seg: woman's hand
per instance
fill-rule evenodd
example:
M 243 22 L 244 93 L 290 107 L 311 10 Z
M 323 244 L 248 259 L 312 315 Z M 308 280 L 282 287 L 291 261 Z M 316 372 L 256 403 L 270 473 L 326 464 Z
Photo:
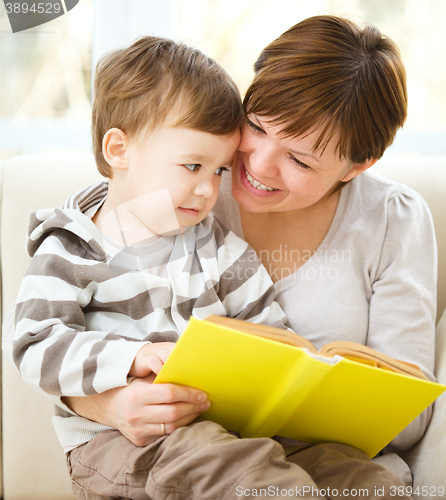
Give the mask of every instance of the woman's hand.
M 64 401 L 73 411 L 89 419 L 118 429 L 125 437 L 138 446 L 143 446 L 151 442 L 153 437 L 163 435 L 161 423 L 165 423 L 165 432 L 169 434 L 179 427 L 189 424 L 202 412 L 209 408 L 210 404 L 205 393 L 194 388 L 170 384 L 153 384 L 156 375 L 152 373 L 146 377 L 133 379 L 128 386 L 114 389 L 88 397 L 64 397 Z

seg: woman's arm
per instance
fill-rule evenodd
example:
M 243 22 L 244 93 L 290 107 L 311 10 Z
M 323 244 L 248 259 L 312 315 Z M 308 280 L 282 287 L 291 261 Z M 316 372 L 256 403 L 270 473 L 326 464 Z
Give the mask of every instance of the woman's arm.
M 437 260 L 435 235 L 431 216 L 426 203 L 418 194 L 404 187 L 402 193 L 389 199 L 387 210 L 387 226 L 380 259 L 373 277 L 373 292 L 370 302 L 368 338 L 368 345 L 395 358 L 417 364 L 429 378 L 433 381 L 435 338 L 436 288 Z M 404 450 L 412 446 L 422 437 L 429 422 L 432 408 L 428 408 L 391 442 L 391 447 L 397 450 Z
M 169 384 L 153 384 L 154 374 L 147 377 L 133 379 L 129 385 L 87 397 L 63 397 L 64 402 L 76 413 L 89 419 L 117 429 L 128 439 L 138 446 L 143 446 L 149 442 L 151 437 L 155 435 L 161 435 L 161 423 L 165 423 L 165 432 L 170 435 L 174 430 L 191 422 L 202 412 L 206 410 L 211 406 L 205 393 L 193 388 Z

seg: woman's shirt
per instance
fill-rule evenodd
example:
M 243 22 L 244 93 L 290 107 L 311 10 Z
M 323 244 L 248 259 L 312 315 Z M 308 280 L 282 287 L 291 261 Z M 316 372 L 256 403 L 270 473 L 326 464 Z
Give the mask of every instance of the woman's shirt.
M 288 318 L 288 324 L 293 330 L 309 339 L 319 348 L 331 341 L 346 340 L 364 344 L 395 358 L 417 364 L 433 381 L 435 333 L 437 257 L 433 223 L 427 204 L 419 194 L 406 186 L 386 179 L 374 173 L 367 172 L 355 178 L 342 188 L 338 205 L 331 227 L 316 252 L 302 257 L 307 261 L 292 274 L 276 282 L 277 299 Z M 222 180 L 219 199 L 213 213 L 236 234 L 243 238 L 239 208 L 231 194 L 230 175 L 226 174 Z M 418 430 L 412 428 L 412 437 L 404 436 L 401 447 L 408 447 L 421 437 L 427 422 L 427 415 L 423 414 Z M 290 260 L 286 234 L 284 234 L 282 246 L 277 257 Z

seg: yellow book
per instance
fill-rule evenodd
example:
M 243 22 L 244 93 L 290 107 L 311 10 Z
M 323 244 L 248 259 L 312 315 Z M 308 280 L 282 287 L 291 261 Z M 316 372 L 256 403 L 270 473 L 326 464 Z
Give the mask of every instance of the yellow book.
M 426 408 L 445 390 L 446 386 L 429 381 L 415 365 L 392 359 L 365 346 L 349 342 L 332 342 L 319 351 L 307 340 L 292 332 L 224 317 L 211 316 L 205 320 L 192 318 L 154 383 L 172 383 L 199 388 L 207 393 L 212 405 L 201 417 L 217 422 L 227 429 L 239 432 L 244 437 L 270 437 L 277 435 L 309 443 L 337 442 L 357 447 L 372 458 Z

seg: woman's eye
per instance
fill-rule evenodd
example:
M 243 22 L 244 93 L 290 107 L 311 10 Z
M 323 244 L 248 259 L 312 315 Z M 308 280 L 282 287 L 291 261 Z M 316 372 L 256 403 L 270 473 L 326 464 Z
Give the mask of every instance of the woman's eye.
M 246 118 L 247 123 L 250 128 L 254 133 L 259 134 L 263 134 L 265 133 L 263 129 L 262 128 L 258 126 L 250 120 L 248 119 L 250 118 Z
M 185 167 L 189 170 L 193 172 L 198 171 L 201 166 L 200 164 L 184 164 Z
M 290 155 L 291 160 L 297 165 L 301 168 L 305 170 L 309 170 L 312 168 L 310 167 L 296 158 L 292 155 Z
M 219 167 L 219 169 L 218 167 L 214 173 L 217 175 L 221 176 L 223 172 L 224 171 L 228 171 L 229 169 L 225 167 Z

